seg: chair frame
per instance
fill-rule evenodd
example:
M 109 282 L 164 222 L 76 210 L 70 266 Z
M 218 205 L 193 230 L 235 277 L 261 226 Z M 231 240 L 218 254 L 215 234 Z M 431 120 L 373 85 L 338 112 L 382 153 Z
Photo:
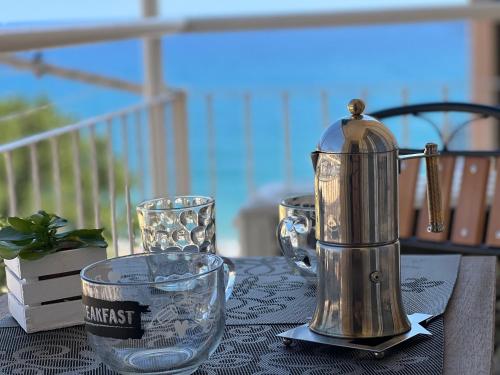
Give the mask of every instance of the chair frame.
M 420 104 L 395 107 L 374 112 L 369 115 L 381 120 L 389 118 L 409 115 L 420 118 L 430 124 L 439 136 L 443 145 L 441 155 L 446 155 L 460 157 L 479 157 L 500 158 L 500 149 L 496 150 L 479 151 L 449 150 L 448 145 L 460 131 L 468 126 L 475 121 L 481 119 L 493 118 L 500 121 L 500 108 L 491 106 L 477 104 L 457 102 L 434 102 Z M 403 253 L 457 253 L 475 255 L 500 255 L 500 247 L 493 247 L 487 246 L 484 242 L 484 236 L 481 244 L 472 246 L 455 244 L 448 238 L 445 242 L 431 242 L 420 239 L 415 236 L 416 231 L 413 229 L 413 237 L 400 239 Z M 438 112 L 449 113 L 447 112 L 464 113 L 476 115 L 460 124 L 451 132 L 449 136 L 445 137 L 438 125 L 431 119 L 424 115 L 428 113 L 440 113 Z M 414 149 L 404 148 L 399 150 L 401 155 L 418 152 L 422 149 Z M 486 230 L 491 207 L 486 207 L 486 221 L 485 230 Z M 451 212 L 450 224 L 454 222 L 454 208 Z M 415 212 L 416 218 L 419 212 Z

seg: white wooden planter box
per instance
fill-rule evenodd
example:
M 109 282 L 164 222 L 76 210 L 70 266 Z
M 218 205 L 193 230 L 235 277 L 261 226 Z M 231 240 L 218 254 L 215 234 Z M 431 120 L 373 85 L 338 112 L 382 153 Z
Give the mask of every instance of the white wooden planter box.
M 8 300 L 9 311 L 27 333 L 42 331 L 82 324 L 83 320 L 83 311 L 81 301 L 81 286 L 79 273 L 81 269 L 90 264 L 106 258 L 106 249 L 100 248 L 82 248 L 62 251 L 46 256 L 39 260 L 29 261 L 16 258 L 11 260 L 5 260 L 7 286 L 9 291 Z

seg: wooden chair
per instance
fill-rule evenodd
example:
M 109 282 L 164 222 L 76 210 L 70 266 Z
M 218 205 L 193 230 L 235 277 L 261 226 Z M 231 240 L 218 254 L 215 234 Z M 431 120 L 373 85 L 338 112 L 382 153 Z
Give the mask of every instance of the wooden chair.
M 424 193 L 421 202 L 416 202 L 416 195 L 420 172 L 421 159 L 412 159 L 401 162 L 400 181 L 400 234 L 403 253 L 444 253 L 448 252 L 465 254 L 488 255 L 500 255 L 500 150 L 489 151 L 449 150 L 448 146 L 458 132 L 478 119 L 492 118 L 500 121 L 500 108 L 473 104 L 447 102 L 445 103 L 430 103 L 392 108 L 372 113 L 371 115 L 381 120 L 397 116 L 415 116 L 427 121 L 439 135 L 443 145 L 440 160 L 440 176 L 442 199 L 446 228 L 445 232 L 436 234 L 427 232 L 428 219 L 427 204 Z M 446 140 L 443 133 L 437 125 L 427 114 L 438 113 L 459 112 L 470 114 L 469 118 L 454 129 Z M 456 204 L 452 205 L 452 191 L 459 186 Z M 488 197 L 488 182 L 495 184 L 492 197 Z M 418 152 L 422 150 L 401 149 L 401 154 Z

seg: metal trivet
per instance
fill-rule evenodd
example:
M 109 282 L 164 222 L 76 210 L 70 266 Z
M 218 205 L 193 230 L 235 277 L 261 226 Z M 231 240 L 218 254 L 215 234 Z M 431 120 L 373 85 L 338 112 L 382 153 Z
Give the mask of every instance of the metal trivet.
M 411 324 L 411 330 L 403 334 L 391 337 L 372 339 L 346 339 L 326 336 L 314 333 L 308 328 L 308 323 L 276 335 L 283 338 L 283 345 L 290 346 L 294 340 L 304 341 L 342 347 L 371 352 L 375 358 L 380 359 L 384 357 L 386 351 L 418 335 L 432 335 L 432 333 L 425 329 L 421 323 L 427 323 L 433 315 L 418 313 L 407 316 Z

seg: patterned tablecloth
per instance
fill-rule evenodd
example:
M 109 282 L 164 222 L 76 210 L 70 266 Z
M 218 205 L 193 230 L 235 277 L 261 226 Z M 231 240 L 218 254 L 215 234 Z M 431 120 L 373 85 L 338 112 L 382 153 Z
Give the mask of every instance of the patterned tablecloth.
M 262 375 L 287 374 L 442 374 L 444 345 L 443 322 L 441 317 L 435 319 L 427 327 L 434 336 L 418 337 L 402 346 L 382 360 L 375 360 L 372 355 L 357 351 L 297 342 L 289 348 L 283 346 L 277 334 L 306 322 L 311 315 L 315 306 L 315 284 L 293 273 L 282 257 L 236 258 L 237 279 L 233 295 L 227 304 L 227 323 L 223 339 L 218 349 L 195 374 L 258 374 Z M 87 344 L 84 328 L 80 326 L 28 335 L 9 318 L 0 321 L 0 374 L 113 374 L 99 360 L 96 355 Z M 448 255 L 444 256 L 402 256 L 402 287 L 404 303 L 407 313 L 420 312 L 436 315 L 443 313 L 453 290 L 459 268 L 460 256 Z

